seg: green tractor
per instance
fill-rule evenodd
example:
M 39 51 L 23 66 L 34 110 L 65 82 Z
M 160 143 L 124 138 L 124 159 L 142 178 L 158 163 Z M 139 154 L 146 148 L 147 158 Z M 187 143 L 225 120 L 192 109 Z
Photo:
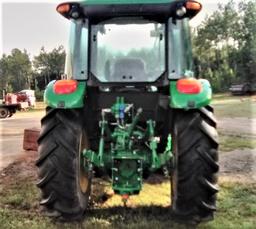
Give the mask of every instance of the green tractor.
M 69 45 L 66 59 L 65 74 L 62 80 L 53 81 L 48 84 L 44 97 L 47 107 L 45 117 L 41 120 L 42 127 L 39 139 L 39 158 L 37 162 L 39 181 L 37 185 L 42 191 L 42 204 L 50 215 L 67 220 L 79 220 L 85 215 L 90 197 L 91 186 L 93 177 L 102 175 L 110 177 L 114 193 L 119 194 L 125 202 L 130 195 L 139 195 L 143 182 L 150 174 L 164 172 L 169 174 L 171 185 L 170 195 L 172 214 L 185 221 L 199 222 L 213 219 L 213 214 L 216 209 L 218 158 L 218 136 L 216 130 L 216 121 L 213 115 L 213 108 L 209 105 L 212 95 L 211 87 L 208 81 L 194 77 L 189 22 L 202 8 L 199 2 L 188 0 L 87 0 L 80 2 L 63 3 L 57 7 L 57 11 L 71 22 Z

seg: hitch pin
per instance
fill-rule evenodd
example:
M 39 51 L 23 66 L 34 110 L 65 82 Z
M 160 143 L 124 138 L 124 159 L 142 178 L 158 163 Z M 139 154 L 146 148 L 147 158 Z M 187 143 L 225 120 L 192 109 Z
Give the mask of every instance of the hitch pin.
M 124 207 L 127 207 L 127 202 L 129 198 L 129 194 L 123 194 L 122 196 L 121 194 L 122 201 L 124 205 Z

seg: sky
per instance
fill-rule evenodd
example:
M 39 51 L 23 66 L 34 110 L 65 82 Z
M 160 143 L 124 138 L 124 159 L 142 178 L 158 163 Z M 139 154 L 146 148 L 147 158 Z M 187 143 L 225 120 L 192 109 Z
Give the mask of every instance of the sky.
M 51 51 L 54 48 L 63 45 L 66 47 L 68 41 L 69 21 L 57 13 L 55 9 L 58 3 L 65 2 L 65 0 L 60 1 L 58 0 L 33 0 L 35 1 L 29 0 L 26 1 L 22 0 L 0 0 L 0 57 L 4 53 L 9 54 L 13 48 L 26 49 L 32 59 L 34 55 L 38 55 L 42 46 L 44 46 L 47 51 Z M 226 4 L 229 0 L 199 0 L 203 5 L 203 9 L 198 16 L 191 20 L 191 26 L 198 26 L 206 16 L 212 14 L 217 8 L 218 3 Z

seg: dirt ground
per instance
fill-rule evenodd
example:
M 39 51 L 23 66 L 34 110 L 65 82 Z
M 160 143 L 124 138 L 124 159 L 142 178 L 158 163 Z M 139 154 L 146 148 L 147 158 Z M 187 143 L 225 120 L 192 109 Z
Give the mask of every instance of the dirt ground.
M 42 110 L 37 112 L 19 113 L 8 119 L 0 120 L 1 130 L 1 135 L 0 143 L 1 149 L 0 154 L 1 158 L 0 171 L 0 184 L 1 180 L 11 176 L 17 178 L 16 176 L 35 176 L 35 171 L 34 162 L 37 157 L 37 152 L 31 151 L 25 151 L 22 149 L 23 139 L 23 133 L 25 128 L 40 128 L 40 120 L 44 113 Z M 249 182 L 256 182 L 256 150 L 247 149 L 241 150 L 240 149 L 230 152 L 220 153 L 219 164 L 220 162 L 220 175 L 221 179 L 243 180 Z M 256 119 L 242 118 L 219 118 L 218 129 L 223 133 L 240 135 L 245 136 L 256 137 Z
M 230 152 L 225 153 L 220 155 L 219 161 L 220 165 L 220 179 L 223 180 L 238 182 L 248 183 L 252 183 L 256 184 L 256 151 L 254 150 L 246 149 L 244 150 L 237 150 Z
M 218 118 L 218 130 L 225 133 L 232 134 L 242 135 L 249 136 L 247 135 L 251 136 L 256 137 L 256 119 L 254 118 L 245 118 L 241 117 L 233 118 L 229 118 L 223 117 L 225 118 Z
M 21 156 L 27 154 L 23 149 L 23 139 L 24 129 L 29 128 L 40 128 L 40 120 L 44 113 L 45 112 L 39 111 L 33 112 L 19 112 L 15 114 L 10 118 L 0 120 L 0 154 L 0 170 L 4 168 Z

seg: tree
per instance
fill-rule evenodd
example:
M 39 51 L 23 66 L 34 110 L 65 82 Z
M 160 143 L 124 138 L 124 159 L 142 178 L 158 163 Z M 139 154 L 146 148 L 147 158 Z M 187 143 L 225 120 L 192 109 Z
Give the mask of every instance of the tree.
M 34 58 L 33 64 L 36 71 L 35 76 L 37 80 L 39 89 L 43 90 L 48 83 L 52 80 L 60 78 L 62 73 L 63 73 L 65 61 L 65 51 L 63 46 L 59 46 L 58 48 L 54 48 L 51 52 L 46 52 L 44 48 L 45 47 L 42 47 L 39 55 Z
M 256 64 L 255 60 L 256 52 L 256 42 L 255 38 L 256 32 L 256 24 L 254 23 L 256 19 L 256 1 L 254 0 L 246 2 L 242 2 L 237 5 L 231 0 L 225 5 L 219 5 L 219 8 L 198 27 L 194 32 L 193 40 L 195 57 L 196 69 L 200 76 L 208 78 L 211 82 L 215 91 L 220 91 L 227 90 L 231 83 L 238 81 L 243 82 L 256 80 L 255 75 Z
M 30 62 L 29 56 L 26 50 L 22 51 L 18 49 L 13 49 L 10 55 L 3 55 L 0 61 L 1 85 L 0 83 L 1 89 L 1 90 L 5 89 L 9 88 L 8 87 L 13 89 L 13 91 L 19 91 L 26 88 L 30 88 L 31 79 L 32 67 L 31 60 Z
M 242 76 L 246 81 L 255 81 L 256 83 L 256 23 L 255 25 L 256 17 L 256 2 L 255 0 L 253 1 L 249 1 L 248 3 L 242 2 L 239 5 L 239 9 L 244 13 L 241 15 L 242 21 L 242 26 L 241 28 L 243 32 L 241 38 L 243 42 L 241 46 L 241 54 L 238 59 L 238 74 Z
M 2 58 L 0 60 L 0 79 L 1 77 L 0 85 L 0 89 L 1 91 L 6 88 L 7 88 L 8 84 L 8 65 L 7 56 L 4 54 Z

